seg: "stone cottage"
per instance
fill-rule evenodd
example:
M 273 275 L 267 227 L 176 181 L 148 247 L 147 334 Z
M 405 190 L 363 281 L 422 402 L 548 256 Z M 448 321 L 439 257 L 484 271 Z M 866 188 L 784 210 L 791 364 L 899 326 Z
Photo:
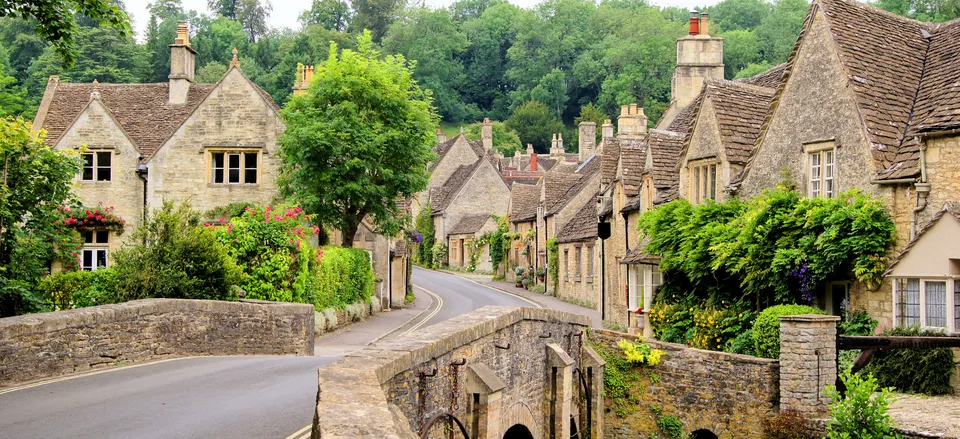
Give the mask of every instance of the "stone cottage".
M 518 266 L 528 269 L 532 266 L 535 271 L 543 266 L 536 256 L 539 252 L 536 246 L 537 242 L 535 238 L 539 231 L 538 226 L 538 215 L 540 203 L 541 188 L 539 184 L 535 185 L 516 183 L 511 186 L 511 196 L 508 210 L 509 228 L 510 232 L 516 233 L 524 239 L 513 243 L 507 256 L 508 262 L 503 274 L 511 281 L 515 280 L 515 274 L 509 267 Z M 535 236 L 533 240 L 525 239 L 532 234 Z
M 76 178 L 76 193 L 85 206 L 114 206 L 116 214 L 125 220 L 128 230 L 137 227 L 146 209 L 160 206 L 163 202 L 189 200 L 195 208 L 206 210 L 236 202 L 270 203 L 277 195 L 276 179 L 279 167 L 276 140 L 284 128 L 278 114 L 279 108 L 269 95 L 244 75 L 236 55 L 222 78 L 215 84 L 196 84 L 194 77 L 196 51 L 190 45 L 186 24 L 182 22 L 171 50 L 171 72 L 167 83 L 135 84 L 63 83 L 55 76 L 50 77 L 34 123 L 35 127 L 46 131 L 46 143 L 57 149 L 82 149 L 83 168 Z M 119 235 L 106 231 L 88 236 L 83 251 L 83 269 L 94 269 L 112 264 L 110 253 L 120 247 L 130 234 Z

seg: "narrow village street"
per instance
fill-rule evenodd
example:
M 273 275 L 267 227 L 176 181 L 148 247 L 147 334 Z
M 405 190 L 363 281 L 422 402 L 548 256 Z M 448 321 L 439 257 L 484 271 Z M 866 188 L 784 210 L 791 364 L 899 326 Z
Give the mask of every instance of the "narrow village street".
M 313 419 L 312 407 L 315 403 L 317 369 L 378 339 L 414 331 L 485 306 L 539 306 L 534 302 L 494 289 L 455 275 L 416 268 L 413 277 L 419 299 L 408 309 L 379 314 L 368 320 L 318 338 L 314 357 L 200 357 L 175 359 L 103 370 L 0 390 L 0 428 L 3 437 L 26 439 L 56 437 L 99 438 L 292 438 L 309 437 L 307 426 Z

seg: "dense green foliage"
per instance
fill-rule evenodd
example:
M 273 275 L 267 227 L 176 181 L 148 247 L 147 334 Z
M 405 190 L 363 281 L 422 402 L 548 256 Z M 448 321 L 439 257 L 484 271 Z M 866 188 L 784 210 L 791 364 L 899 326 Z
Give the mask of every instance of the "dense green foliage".
M 48 309 L 53 311 L 94 306 L 117 302 L 115 293 L 116 289 L 115 280 L 116 271 L 111 269 L 101 269 L 93 271 L 70 271 L 44 277 L 37 289 L 45 300 Z
M 521 142 L 532 144 L 537 153 L 549 153 L 552 135 L 563 131 L 564 127 L 560 120 L 553 114 L 547 106 L 535 100 L 531 100 L 519 106 L 505 123 L 507 128 L 517 133 Z
M 548 272 L 553 285 L 553 291 L 556 292 L 559 287 L 559 247 L 556 238 L 549 238 L 546 243 L 547 251 L 547 258 Z
M 505 216 L 500 217 L 494 216 L 497 222 L 497 229 L 490 236 L 489 242 L 490 248 L 490 255 L 492 266 L 494 276 L 499 276 L 501 266 L 507 263 L 511 241 L 506 239 L 509 229 L 509 219 Z
M 493 144 L 497 150 L 503 153 L 505 157 L 512 157 L 517 151 L 525 151 L 524 147 L 522 147 L 520 139 L 517 133 L 501 122 L 492 122 Z M 464 133 L 467 138 L 471 140 L 481 140 L 483 123 L 478 122 L 469 125 L 464 128 Z
M 879 386 L 892 388 L 901 392 L 917 393 L 931 395 L 953 394 L 954 390 L 950 383 L 950 378 L 956 366 L 951 348 L 939 348 L 937 349 L 904 349 L 896 350 L 874 357 L 871 361 L 860 373 L 861 375 L 870 374 L 875 377 Z M 942 332 L 934 330 L 924 330 L 914 327 L 912 328 L 897 328 L 885 331 L 882 335 L 889 336 L 946 336 Z
M 892 397 L 888 388 L 881 388 L 876 379 L 870 375 L 864 376 L 842 372 L 839 376 L 846 387 L 846 392 L 842 395 L 832 386 L 828 386 L 827 395 L 831 401 L 829 405 L 830 413 L 830 418 L 827 424 L 827 434 L 826 439 L 843 439 L 860 438 L 883 439 L 900 439 L 902 436 L 894 430 L 893 420 L 887 413 Z
M 830 278 L 854 278 L 869 285 L 879 284 L 886 266 L 886 250 L 894 241 L 894 226 L 882 202 L 854 190 L 830 199 L 803 197 L 797 192 L 781 185 L 745 202 L 734 200 L 722 203 L 708 202 L 695 206 L 684 200 L 675 201 L 643 214 L 640 219 L 640 229 L 651 241 L 646 251 L 662 256 L 661 269 L 668 273 L 659 292 L 671 301 L 704 300 L 751 303 L 758 310 L 771 305 L 785 303 L 811 303 L 813 296 Z
M 113 253 L 114 263 L 110 269 L 115 271 L 115 297 L 118 302 L 147 298 L 166 298 L 236 300 L 236 291 L 232 288 L 240 278 L 241 273 L 225 246 L 220 242 L 212 229 L 201 226 L 199 213 L 191 209 L 188 203 L 177 205 L 166 201 L 161 208 L 149 213 L 133 235 L 133 241 L 142 244 L 125 248 Z
M 432 214 L 432 206 L 428 199 L 427 204 L 422 207 L 414 222 L 414 229 L 419 233 L 422 238 L 421 242 L 417 243 L 414 249 L 413 259 L 415 263 L 431 268 L 433 259 L 432 252 L 435 241 L 435 226 Z
M 32 288 L 49 272 L 50 263 L 55 259 L 74 261 L 77 254 L 70 254 L 79 244 L 79 234 L 63 224 L 64 214 L 61 206 L 74 203 L 74 198 L 70 192 L 70 186 L 79 169 L 79 160 L 75 154 L 56 151 L 43 144 L 40 137 L 30 132 L 32 126 L 21 118 L 0 118 L 0 173 L 3 177 L 0 186 L 0 318 L 44 309 L 43 301 Z
M 373 293 L 374 283 L 374 274 L 369 255 L 366 251 L 358 249 L 328 246 L 322 248 L 317 257 L 319 261 L 316 281 L 318 286 L 317 291 L 313 299 L 313 303 L 318 310 L 331 307 L 342 308 L 349 304 L 368 302 Z
M 766 309 L 757 316 L 752 329 L 752 336 L 755 343 L 755 352 L 757 356 L 776 359 L 780 357 L 780 317 L 784 316 L 808 314 L 826 314 L 823 310 L 809 306 L 803 305 L 778 305 Z
M 432 267 L 437 268 L 444 267 L 448 266 L 448 249 L 446 244 L 440 241 L 436 241 L 431 249 L 431 257 Z
M 744 334 L 752 334 L 751 330 L 756 314 L 751 311 L 747 305 L 740 303 L 727 303 L 722 301 L 718 303 L 687 301 L 670 303 L 659 297 L 649 309 L 649 319 L 658 340 L 675 343 L 687 344 L 696 348 L 748 354 L 753 354 L 753 338 L 744 339 Z
M 379 231 L 389 236 L 396 234 L 405 221 L 396 203 L 397 198 L 409 197 L 426 188 L 428 180 L 427 163 L 434 158 L 431 148 L 435 141 L 437 118 L 432 109 L 430 93 L 423 91 L 411 77 L 410 66 L 403 56 L 380 57 L 368 33 L 358 37 L 357 51 L 345 49 L 339 55 L 336 44 L 331 43 L 328 59 L 316 67 L 316 74 L 306 93 L 292 99 L 281 112 L 287 128 L 278 140 L 283 163 L 278 181 L 282 195 L 303 207 L 319 224 L 343 231 L 343 247 L 352 247 L 354 236 L 363 218 L 371 218 Z

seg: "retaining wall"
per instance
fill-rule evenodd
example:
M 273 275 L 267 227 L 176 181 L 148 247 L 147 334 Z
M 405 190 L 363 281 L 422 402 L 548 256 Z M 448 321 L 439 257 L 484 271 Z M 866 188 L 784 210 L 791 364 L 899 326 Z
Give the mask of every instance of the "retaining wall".
M 167 299 L 145 299 L 118 304 L 47 313 L 26 315 L 0 319 L 0 388 L 26 381 L 62 375 L 128 362 L 142 362 L 166 357 L 208 355 L 314 355 L 314 309 L 312 305 L 253 301 L 237 302 Z

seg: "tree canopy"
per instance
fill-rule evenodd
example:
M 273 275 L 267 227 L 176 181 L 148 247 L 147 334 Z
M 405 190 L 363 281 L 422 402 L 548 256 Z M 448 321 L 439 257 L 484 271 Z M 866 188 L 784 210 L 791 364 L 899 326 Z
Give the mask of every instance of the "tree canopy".
M 365 218 L 371 218 L 380 232 L 393 236 L 404 222 L 395 201 L 400 197 L 408 197 L 425 189 L 428 181 L 426 166 L 434 157 L 432 150 L 438 118 L 433 110 L 431 94 L 423 89 L 412 79 L 411 64 L 402 56 L 382 56 L 374 47 L 370 31 L 358 36 L 356 50 L 345 49 L 338 54 L 338 46 L 331 42 L 328 58 L 316 67 L 315 76 L 306 93 L 292 98 L 281 113 L 287 128 L 278 141 L 283 162 L 279 180 L 282 194 L 302 206 L 319 223 L 343 231 L 343 247 L 351 247 L 360 222 Z

